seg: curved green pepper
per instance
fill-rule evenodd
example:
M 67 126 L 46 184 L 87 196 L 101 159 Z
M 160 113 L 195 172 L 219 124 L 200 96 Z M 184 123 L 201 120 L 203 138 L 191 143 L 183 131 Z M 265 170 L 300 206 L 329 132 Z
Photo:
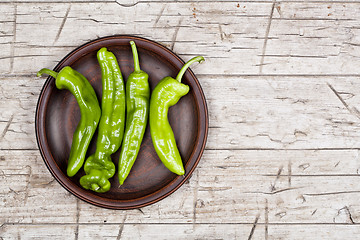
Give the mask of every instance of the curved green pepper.
M 149 115 L 150 131 L 153 144 L 157 154 L 163 163 L 170 171 L 183 176 L 185 172 L 180 154 L 176 144 L 175 138 L 167 117 L 169 108 L 177 103 L 182 96 L 186 95 L 189 91 L 189 86 L 181 83 L 181 79 L 187 68 L 193 63 L 197 61 L 199 62 L 204 61 L 203 57 L 199 56 L 191 59 L 185 64 L 177 75 L 176 80 L 171 77 L 165 77 L 157 84 L 152 93 L 150 104 L 150 117 Z
M 115 166 L 111 158 L 111 154 L 115 153 L 119 148 L 124 135 L 125 113 L 125 92 L 122 74 L 115 56 L 105 48 L 101 48 L 97 53 L 97 57 L 102 73 L 102 100 L 101 104 L 102 108 L 102 113 L 99 125 L 98 135 L 96 148 L 96 152 L 88 158 L 85 162 L 84 168 L 86 175 L 80 178 L 80 183 L 85 189 L 89 189 L 96 192 L 105 192 L 109 190 L 111 185 L 108 179 L 112 177 L 115 173 Z
M 70 67 L 66 66 L 58 73 L 48 69 L 42 69 L 37 73 L 37 77 L 43 74 L 47 74 L 55 78 L 55 84 L 58 89 L 67 89 L 74 95 L 80 108 L 81 115 L 81 119 L 74 133 L 71 148 L 67 169 L 67 175 L 70 177 L 74 176 L 83 165 L 88 147 L 99 122 L 101 111 L 99 105 L 99 103 L 93 88 L 86 78 L 81 74 Z
M 126 83 L 126 104 L 127 108 L 126 125 L 124 137 L 124 143 L 122 144 L 119 162 L 119 168 L 118 172 L 120 185 L 122 185 L 127 177 L 137 157 L 145 131 L 148 119 L 150 91 L 148 80 L 148 74 L 140 69 L 138 55 L 135 43 L 132 41 L 130 42 L 133 54 L 134 62 L 134 72 L 130 74 Z

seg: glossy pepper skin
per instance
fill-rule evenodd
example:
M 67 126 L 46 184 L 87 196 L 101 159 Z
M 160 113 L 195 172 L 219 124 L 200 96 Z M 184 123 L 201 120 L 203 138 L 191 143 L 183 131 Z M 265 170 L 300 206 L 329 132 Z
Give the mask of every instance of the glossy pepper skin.
M 93 88 L 86 78 L 81 74 L 70 67 L 66 66 L 58 73 L 48 69 L 42 69 L 37 73 L 37 77 L 43 74 L 47 74 L 55 78 L 55 84 L 58 89 L 68 89 L 76 99 L 80 109 L 81 115 L 81 119 L 77 126 L 73 136 L 69 159 L 68 158 L 67 175 L 70 177 L 74 176 L 83 165 L 88 147 L 96 129 L 100 118 L 101 112 L 97 97 Z
M 198 56 L 188 61 L 182 68 L 175 79 L 171 77 L 165 77 L 157 84 L 152 93 L 150 104 L 150 116 L 149 114 L 150 131 L 153 144 L 157 154 L 163 163 L 170 171 L 179 175 L 184 175 L 185 172 L 180 154 L 176 144 L 175 138 L 171 127 L 168 120 L 168 109 L 179 101 L 182 96 L 186 95 L 189 91 L 189 86 L 181 83 L 181 79 L 186 70 L 192 63 L 204 61 L 204 57 Z
M 126 105 L 127 109 L 126 124 L 123 143 L 121 147 L 121 151 L 119 159 L 119 165 L 118 174 L 120 185 L 122 185 L 127 177 L 137 157 L 145 131 L 148 119 L 149 109 L 150 88 L 148 81 L 148 74 L 140 69 L 138 55 L 135 43 L 136 42 L 130 41 L 134 59 L 134 72 L 129 75 L 126 84 Z
M 106 48 L 101 48 L 97 53 L 97 57 L 102 73 L 102 100 L 101 104 L 102 112 L 99 125 L 97 142 L 95 153 L 88 158 L 85 162 L 84 168 L 86 175 L 80 178 L 80 183 L 85 189 L 89 189 L 93 191 L 102 193 L 107 191 L 110 189 L 111 185 L 108 179 L 112 177 L 115 173 L 115 166 L 111 158 L 111 154 L 115 153 L 120 147 L 124 132 L 125 118 L 125 111 L 126 107 L 125 102 L 125 94 L 124 83 L 121 71 L 116 58 L 113 53 L 109 52 Z

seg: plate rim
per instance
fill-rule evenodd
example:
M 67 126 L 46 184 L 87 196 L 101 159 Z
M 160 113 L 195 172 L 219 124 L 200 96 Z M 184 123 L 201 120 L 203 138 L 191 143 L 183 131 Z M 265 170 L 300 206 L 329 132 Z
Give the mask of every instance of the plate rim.
M 163 188 L 151 193 L 152 194 L 172 186 L 170 190 L 152 200 L 137 204 L 126 206 L 121 206 L 114 204 L 105 204 L 93 201 L 85 197 L 69 187 L 57 174 L 53 169 L 47 157 L 46 148 L 42 143 L 47 141 L 41 138 L 42 132 L 46 131 L 39 128 L 39 122 L 41 122 L 40 107 L 43 104 L 45 95 L 45 91 L 49 86 L 53 78 L 50 76 L 46 79 L 40 91 L 36 107 L 35 116 L 35 129 L 36 141 L 42 158 L 49 171 L 61 186 L 74 196 L 94 206 L 116 210 L 125 210 L 136 209 L 151 205 L 162 200 L 175 192 L 191 177 L 193 172 L 196 168 L 202 157 L 207 142 L 209 123 L 208 108 L 204 92 L 196 76 L 189 67 L 188 71 L 191 75 L 197 87 L 203 108 L 198 110 L 203 111 L 203 114 L 199 114 L 199 119 L 198 121 L 204 124 L 203 136 L 196 136 L 199 138 L 200 147 L 194 149 L 192 155 L 196 153 L 198 156 L 190 170 L 183 176 L 178 176 Z M 111 35 L 102 37 L 86 42 L 75 48 L 68 53 L 58 62 L 54 68 L 54 72 L 60 70 L 61 65 L 72 56 L 85 48 L 97 43 L 109 40 L 124 39 L 129 39 L 143 41 L 147 42 L 160 48 L 167 52 L 184 64 L 186 62 L 170 49 L 156 41 L 134 35 L 122 34 L 118 34 L 116 35 Z M 131 200 L 115 200 L 107 198 L 110 202 L 131 202 Z M 51 154 L 49 154 L 56 167 L 61 171 L 53 158 Z M 180 182 L 173 186 L 174 182 L 181 177 Z M 45 113 L 46 105 L 42 107 L 42 112 Z M 137 199 L 145 198 L 150 195 L 146 195 Z M 69 180 L 70 185 L 76 184 Z M 195 105 L 199 108 L 199 103 Z M 49 149 L 48 152 L 52 153 Z

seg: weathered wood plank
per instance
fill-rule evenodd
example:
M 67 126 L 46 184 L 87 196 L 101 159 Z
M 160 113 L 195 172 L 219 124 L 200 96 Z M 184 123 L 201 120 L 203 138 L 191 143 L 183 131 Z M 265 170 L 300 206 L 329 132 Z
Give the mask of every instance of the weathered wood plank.
M 198 170 L 196 222 L 205 222 L 209 219 L 218 219 L 225 222 L 231 219 L 220 216 L 234 216 L 230 221 L 239 222 L 245 216 L 253 216 L 260 215 L 259 222 L 297 223 L 301 222 L 322 223 L 342 222 L 349 219 L 339 218 L 338 214 L 345 206 L 351 212 L 353 221 L 360 217 L 357 213 L 359 208 L 356 200 L 360 193 L 355 183 L 359 177 L 356 170 L 359 163 L 356 151 L 346 157 L 343 151 L 275 151 L 207 151 L 203 158 Z M 353 166 L 351 172 L 344 175 L 337 173 L 336 168 L 340 166 L 339 160 L 347 159 L 345 165 Z M 318 165 L 313 172 L 305 173 L 312 164 Z M 345 175 L 352 175 L 351 178 Z
M 45 79 L 37 79 L 35 75 L 26 79 L 17 77 L 1 79 L 0 90 L 1 94 L 0 99 L 2 103 L 0 107 L 0 130 L 1 128 L 0 143 L 1 149 L 7 149 L 11 148 L 16 149 L 36 149 L 37 147 L 35 135 L 35 111 L 38 97 Z
M 28 238 L 45 239 L 43 238 L 52 239 L 125 239 L 185 239 L 246 239 L 249 237 L 252 239 L 264 239 L 264 234 L 263 226 L 255 226 L 254 231 L 252 225 L 223 225 L 209 224 L 195 225 L 171 224 L 167 225 L 157 224 L 132 224 L 116 225 L 112 224 L 94 225 L 57 225 L 53 224 L 45 225 L 38 225 L 4 225 L 0 231 L 0 237 L 7 239 L 12 239 L 21 236 L 25 236 Z
M 360 85 L 357 77 L 289 77 L 223 76 L 205 76 L 200 75 L 199 80 L 203 87 L 207 100 L 209 110 L 210 126 L 207 149 L 309 149 L 346 148 L 360 148 L 360 129 L 359 99 Z M 21 76 L 19 77 L 1 78 L 1 93 L 0 100 L 4 103 L 0 107 L 0 128 L 2 132 L 0 143 L 0 149 L 37 149 L 34 128 L 34 118 L 37 99 L 45 79 L 33 77 Z M 193 69 L 196 73 L 203 65 Z M 16 98 L 12 97 L 16 91 Z
M 0 55 L 0 72 L 4 73 L 12 71 L 13 64 L 14 60 L 12 56 L 14 53 L 14 36 L 15 16 L 14 18 L 15 11 L 15 7 L 12 5 L 5 5 L 1 7 L 0 22 L 0 50 L 1 48 Z
M 360 230 L 359 226 L 343 225 L 344 226 L 324 225 L 318 225 L 314 226 L 308 225 L 293 225 L 289 226 L 285 225 L 278 225 L 269 227 L 269 239 L 294 239 L 294 240 L 298 239 L 302 239 L 306 240 L 307 239 L 311 240 L 316 238 L 317 239 L 329 239 L 340 240 L 345 238 L 343 237 L 355 237 L 359 235 Z
M 61 225 L 56 224 L 52 225 L 47 225 L 43 226 L 39 225 L 5 225 L 0 227 L 0 237 L 3 239 L 60 239 L 74 239 L 74 233 L 77 226 L 71 225 Z
M 124 224 L 126 225 L 112 226 L 105 225 L 93 227 L 90 225 L 81 225 L 79 229 L 79 237 L 90 239 L 97 239 L 104 236 L 111 238 L 117 237 L 119 240 L 119 235 L 123 239 L 177 239 L 247 239 L 251 232 L 252 226 L 250 225 L 215 225 L 211 224 L 201 225 L 180 225 L 174 224 L 166 225 L 156 224 L 146 225 L 140 224 L 142 225 Z M 264 239 L 264 234 L 263 227 L 257 225 L 251 235 L 251 239 Z M 103 232 L 107 233 L 106 236 Z
M 10 150 L 1 152 L 0 164 L 2 184 L 0 190 L 2 196 L 0 222 L 19 223 L 91 223 L 95 224 L 110 223 L 120 223 L 125 216 L 128 223 L 252 223 L 258 215 L 258 223 L 347 223 L 351 221 L 358 223 L 360 219 L 360 205 L 358 201 L 360 194 L 360 187 L 356 184 L 360 175 L 358 174 L 359 160 L 357 150 L 297 151 L 239 151 L 233 150 L 219 151 L 207 150 L 191 179 L 172 195 L 157 203 L 139 210 L 123 211 L 117 211 L 98 208 L 78 200 L 63 189 L 51 176 L 37 151 L 19 151 Z
M 360 50 L 359 45 L 359 23 L 356 16 L 360 6 L 356 4 L 341 3 L 331 4 L 321 4 L 283 3 L 278 3 L 275 9 L 268 38 L 263 69 L 263 73 L 281 74 L 286 73 L 312 73 L 316 74 L 327 73 L 325 74 L 357 73 L 360 66 L 359 55 Z
M 43 219 L 44 222 L 75 222 L 76 214 L 68 214 L 76 211 L 76 199 L 60 186 L 53 178 L 46 167 L 40 155 L 37 151 L 0 151 L 0 180 L 2 184 L 0 186 L 0 194 L 2 201 L 0 201 L 0 223 L 9 222 L 24 223 L 29 223 Z M 48 198 L 52 195 L 55 198 Z
M 115 4 L 72 4 L 71 9 L 66 19 L 63 18 L 71 5 L 37 5 L 30 9 L 27 5 L 18 5 L 17 41 L 15 54 L 19 59 L 15 63 L 14 72 L 19 73 L 34 71 L 33 67 L 51 66 L 67 54 L 69 48 L 56 48 L 56 53 L 52 51 L 53 46 L 77 46 L 90 40 L 103 36 L 117 34 L 133 34 L 156 40 L 173 49 L 184 57 L 202 54 L 208 59 L 208 71 L 202 71 L 207 74 L 212 69 L 217 73 L 238 71 L 227 65 L 223 65 L 219 70 L 219 62 L 226 58 L 230 57 L 229 52 L 234 46 L 234 53 L 230 53 L 232 57 L 241 61 L 241 65 L 252 68 L 256 72 L 258 67 L 254 64 L 258 61 L 263 40 L 255 37 L 265 35 L 266 19 L 269 13 L 270 3 L 249 4 L 246 10 L 240 9 L 233 3 L 221 3 L 210 3 L 206 10 L 196 10 L 197 5 L 193 3 L 167 4 L 162 12 L 163 3 L 154 3 L 140 4 L 133 8 L 122 8 Z M 245 37 L 241 32 L 242 46 L 236 46 L 235 41 L 229 32 L 239 32 L 247 25 Z M 86 34 L 78 32 L 77 28 L 87 29 Z M 250 27 L 251 23 L 260 27 L 255 28 Z M 245 66 L 251 61 L 255 66 Z M 34 58 L 36 58 L 36 66 L 34 66 Z M 224 21 L 219 21 L 219 18 L 224 18 Z M 247 17 L 249 11 L 252 15 Z M 234 19 L 234 15 L 239 17 Z M 59 30 L 61 33 L 58 38 Z
M 253 225 L 221 224 L 222 225 L 212 224 L 198 224 L 194 225 L 172 224 L 163 225 L 161 224 L 132 224 L 116 225 L 112 224 L 94 225 L 82 225 L 78 226 L 78 239 L 97 239 L 167 239 L 171 238 L 182 239 L 248 239 L 253 228 Z M 359 234 L 359 226 L 355 225 L 270 225 L 268 229 L 267 239 L 292 239 L 296 240 L 309 239 L 342 239 L 346 236 L 355 236 Z M 25 235 L 31 238 L 41 238 L 62 239 L 66 238 L 71 239 L 75 238 L 76 225 L 38 225 L 8 225 L 4 226 L 0 236 L 6 239 L 10 239 Z M 266 233 L 262 224 L 257 224 L 250 239 L 264 239 Z
M 255 74 L 259 73 L 274 74 L 359 74 L 359 53 L 357 35 L 359 20 L 355 17 L 360 3 L 331 3 L 283 2 L 277 3 L 272 14 L 272 2 L 244 2 L 239 8 L 235 2 L 210 2 L 204 8 L 201 2 L 170 2 L 165 4 L 161 2 L 142 2 L 130 8 L 124 8 L 114 2 L 110 4 L 96 3 L 48 4 L 17 4 L 16 33 L 16 41 L 14 45 L 14 65 L 12 72 L 16 74 L 33 72 L 44 66 L 51 67 L 76 46 L 98 37 L 116 34 L 134 34 L 152 39 L 172 48 L 184 58 L 201 54 L 207 58 L 207 67 L 198 68 L 200 74 Z M 5 13 L 11 16 L 14 12 L 13 5 L 5 6 Z M 1 65 L 9 66 L 7 63 L 10 53 L 0 60 Z M 13 22 L 6 23 L 9 29 L 13 29 Z M 3 46 L 7 53 L 11 46 Z M 85 33 L 77 29 L 88 29 Z M 224 60 L 232 63 L 223 65 Z
M 358 148 L 359 118 L 357 111 L 359 100 L 355 93 L 359 92 L 358 78 L 341 78 L 301 77 L 297 78 L 287 77 L 229 77 L 221 78 L 208 76 L 205 78 L 201 77 L 200 80 L 207 97 L 210 116 L 210 127 L 207 149 L 218 149 L 227 148 L 231 149 L 258 148 L 286 148 L 290 149 L 313 148 Z

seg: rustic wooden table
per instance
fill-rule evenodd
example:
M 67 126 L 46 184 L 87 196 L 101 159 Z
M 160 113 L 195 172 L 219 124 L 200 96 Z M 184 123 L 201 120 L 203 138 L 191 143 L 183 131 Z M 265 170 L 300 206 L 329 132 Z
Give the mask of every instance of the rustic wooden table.
M 360 174 L 360 22 L 360 2 L 356 0 L 272 1 L 182 1 L 158 0 L 96 1 L 84 0 L 65 2 L 54 0 L 0 0 L 0 181 L 0 239 L 27 239 L 31 238 L 58 239 L 335 239 L 354 238 L 360 234 L 360 187 L 358 183 Z M 158 41 L 178 54 L 185 60 L 197 55 L 205 55 L 206 63 L 192 67 L 202 86 L 207 99 L 210 128 L 205 152 L 191 179 L 176 192 L 162 201 L 142 209 L 126 211 L 102 209 L 83 202 L 67 192 L 54 179 L 44 164 L 37 147 L 34 128 L 34 116 L 39 93 L 46 78 L 35 78 L 36 71 L 43 67 L 53 68 L 66 54 L 78 46 L 96 38 L 115 34 L 132 34 Z

